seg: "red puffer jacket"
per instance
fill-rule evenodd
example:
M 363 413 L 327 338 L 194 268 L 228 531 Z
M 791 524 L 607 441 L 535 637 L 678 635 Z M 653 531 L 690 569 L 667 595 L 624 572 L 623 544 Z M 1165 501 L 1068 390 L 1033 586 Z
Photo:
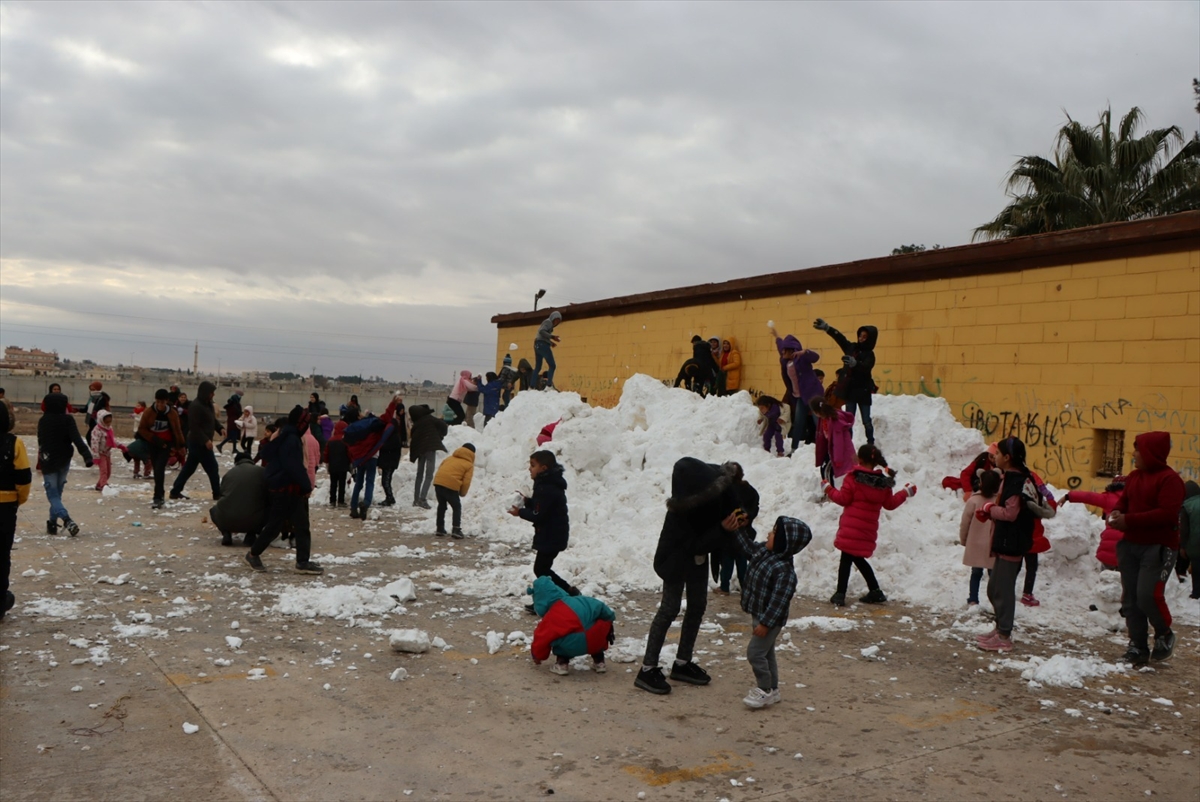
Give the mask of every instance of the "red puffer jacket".
M 896 510 L 909 496 L 903 489 L 893 493 L 894 479 L 880 471 L 857 468 L 847 475 L 840 490 L 829 486 L 825 492 L 835 503 L 846 508 L 841 516 L 834 547 L 853 556 L 868 558 L 872 556 L 876 546 L 880 509 Z
M 1051 549 L 1051 544 L 1045 536 L 1042 518 L 1035 519 L 1033 531 L 1033 542 L 1030 552 L 1036 554 L 1043 553 Z M 1044 487 L 1044 483 L 1036 473 L 1031 471 L 1030 474 L 1035 486 L 1041 491 Z M 1052 497 L 1047 499 L 1048 503 L 1053 509 L 1057 509 L 1057 501 Z
M 1096 493 L 1076 490 L 1066 493 L 1065 500 L 1072 503 L 1081 503 L 1100 508 L 1106 521 L 1109 515 L 1115 508 L 1124 491 Z M 1100 542 L 1095 555 L 1098 561 L 1103 565 L 1110 568 L 1117 566 L 1116 544 L 1122 539 L 1122 533 L 1107 525 L 1100 535 Z

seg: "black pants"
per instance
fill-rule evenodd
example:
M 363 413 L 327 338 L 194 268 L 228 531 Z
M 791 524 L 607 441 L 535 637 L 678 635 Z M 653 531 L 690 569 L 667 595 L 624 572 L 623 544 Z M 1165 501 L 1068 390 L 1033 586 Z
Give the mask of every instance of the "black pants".
M 0 604 L 4 604 L 10 586 L 11 552 L 14 543 L 18 509 L 19 503 L 15 502 L 0 503 Z
M 1148 646 L 1149 627 L 1153 626 L 1156 635 L 1164 635 L 1171 630 L 1172 617 L 1164 596 L 1165 584 L 1170 577 L 1176 558 L 1176 551 L 1165 546 L 1148 544 L 1135 544 L 1123 539 L 1117 545 L 1118 566 L 1122 582 L 1122 603 L 1121 612 L 1125 619 L 1131 645 L 1146 650 Z
M 1032 595 L 1036 580 L 1039 565 L 1038 554 L 1034 553 L 1029 553 L 1024 556 L 1025 576 L 1023 590 L 1023 595 Z
M 345 505 L 345 494 L 347 482 L 347 471 L 335 471 L 329 469 L 330 483 L 330 504 Z
M 185 463 L 172 488 L 172 495 L 181 495 L 187 482 L 195 472 L 198 465 L 203 468 L 209 479 L 213 498 L 219 498 L 220 493 L 219 486 L 220 479 L 219 471 L 213 451 L 202 443 L 189 443 Z
M 452 509 L 452 526 L 454 531 L 459 531 L 461 527 L 461 503 L 459 493 L 449 488 L 435 485 L 434 490 L 438 504 L 436 514 L 437 532 L 445 532 L 445 516 L 447 505 Z
M 255 442 L 255 438 L 249 436 L 240 438 L 240 446 L 242 453 L 249 455 L 251 454 L 252 448 Z
M 162 501 L 165 496 L 165 472 L 167 464 L 170 458 L 171 448 L 165 447 L 152 447 L 151 465 L 153 470 L 154 480 L 154 488 L 153 499 L 156 501 Z
M 1191 556 L 1178 552 L 1175 570 L 1177 575 L 1181 581 L 1186 581 L 1187 573 L 1189 565 L 1193 565 L 1193 573 L 1191 579 L 1192 592 L 1190 598 L 1200 598 L 1200 571 L 1194 570 L 1199 567 L 1194 565 Z
M 381 468 L 381 483 L 385 496 L 385 500 L 389 503 L 395 503 L 395 497 L 392 488 L 392 481 L 396 468 Z
M 454 413 L 454 419 L 451 423 L 451 425 L 458 425 L 462 423 L 466 420 L 466 413 L 460 401 L 448 397 L 446 403 Z
M 866 558 L 851 555 L 845 552 L 841 552 L 837 588 L 837 593 L 844 594 L 847 589 L 852 565 L 857 568 L 867 584 L 870 591 L 879 590 L 879 585 L 872 568 Z
M 643 667 L 658 667 L 660 653 L 670 626 L 678 615 L 684 595 L 687 599 L 687 608 L 684 615 L 676 659 L 685 662 L 691 661 L 695 643 L 706 608 L 708 595 L 708 565 L 703 564 L 690 567 L 685 578 L 677 582 L 664 582 L 662 598 L 657 612 L 649 628 L 646 651 L 643 658 Z
M 270 496 L 268 513 L 265 525 L 255 540 L 251 550 L 256 556 L 261 555 L 283 529 L 285 524 L 290 524 L 295 544 L 297 566 L 306 563 L 310 559 L 311 539 L 309 523 L 308 500 L 306 496 L 272 492 Z
M 535 577 L 548 576 L 559 587 L 568 593 L 572 590 L 572 586 L 558 575 L 552 569 L 553 563 L 560 552 L 556 551 L 547 551 L 543 550 L 535 552 L 536 555 L 533 568 Z

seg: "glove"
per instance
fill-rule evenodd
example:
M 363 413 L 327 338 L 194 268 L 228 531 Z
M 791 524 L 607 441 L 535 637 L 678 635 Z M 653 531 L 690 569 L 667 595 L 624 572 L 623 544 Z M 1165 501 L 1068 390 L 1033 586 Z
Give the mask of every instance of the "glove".
M 913 484 L 909 483 L 906 483 L 903 488 L 909 497 L 911 497 L 915 495 L 917 491 L 917 487 Z
M 975 516 L 980 522 L 987 522 L 990 518 L 990 510 L 995 506 L 994 502 L 985 504 L 976 511 Z
M 857 361 L 854 357 L 849 355 L 845 355 L 842 359 L 843 363 L 846 368 L 853 368 L 857 365 Z
M 822 319 L 820 317 L 814 321 L 813 325 L 814 329 L 823 331 L 827 331 L 829 327 L 828 323 Z

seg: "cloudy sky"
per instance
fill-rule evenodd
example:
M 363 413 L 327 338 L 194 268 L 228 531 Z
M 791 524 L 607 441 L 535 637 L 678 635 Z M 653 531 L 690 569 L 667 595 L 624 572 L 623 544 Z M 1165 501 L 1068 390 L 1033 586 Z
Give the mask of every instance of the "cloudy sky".
M 492 314 L 530 309 L 535 290 L 546 288 L 545 306 L 883 255 L 902 243 L 958 245 L 1003 206 L 1002 182 L 1017 155 L 1048 152 L 1066 113 L 1090 124 L 1109 102 L 1117 115 L 1138 104 L 1154 127 L 1198 128 L 1190 82 L 1200 70 L 1200 2 L 1128 3 L 331 3 L 0 3 L 0 341 L 57 350 L 67 357 L 170 367 L 191 366 L 193 342 L 199 339 L 202 367 L 378 374 L 393 380 L 446 379 L 458 368 L 488 369 L 495 342 Z

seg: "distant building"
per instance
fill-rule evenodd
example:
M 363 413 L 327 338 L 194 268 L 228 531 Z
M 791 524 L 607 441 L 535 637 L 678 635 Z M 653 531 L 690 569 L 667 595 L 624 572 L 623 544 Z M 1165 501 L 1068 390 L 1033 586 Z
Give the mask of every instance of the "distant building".
M 58 355 L 57 351 L 49 352 L 34 348 L 29 350 L 9 345 L 5 350 L 4 360 L 0 364 L 0 369 L 17 370 L 30 370 L 36 373 L 53 371 L 58 360 Z

